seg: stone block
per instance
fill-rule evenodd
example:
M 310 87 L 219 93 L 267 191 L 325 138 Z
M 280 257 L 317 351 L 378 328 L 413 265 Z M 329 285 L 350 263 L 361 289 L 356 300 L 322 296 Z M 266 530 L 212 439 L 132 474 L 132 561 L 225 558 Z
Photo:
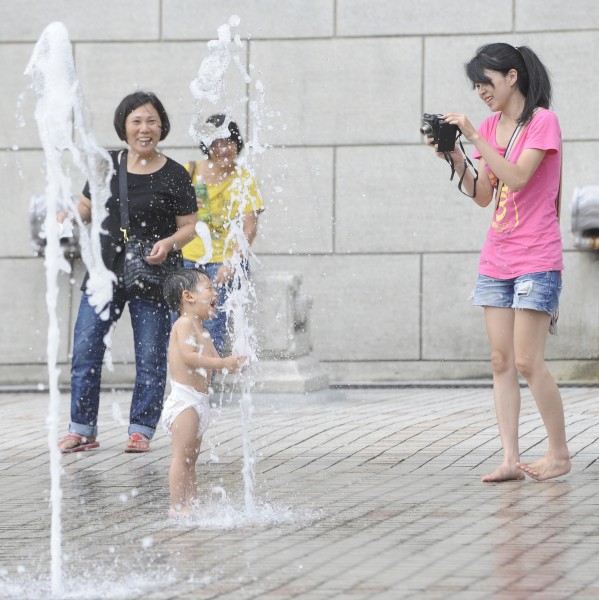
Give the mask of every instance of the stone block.
M 482 209 L 458 191 L 456 181 L 449 182 L 450 169 L 446 162 L 437 158 L 431 149 L 423 144 L 415 146 L 357 147 L 337 149 L 336 158 L 335 250 L 340 253 L 399 252 L 435 252 L 450 249 L 454 251 L 477 251 L 482 245 L 491 217 L 490 209 Z
M 299 43 L 288 41 L 255 41 L 251 48 L 251 62 L 259 67 L 264 74 L 268 104 L 277 110 L 283 111 L 282 125 L 265 135 L 265 141 L 274 144 L 307 145 L 358 144 L 416 142 L 419 138 L 417 123 L 421 113 L 421 41 L 404 37 L 403 39 L 354 39 L 310 40 Z
M 288 270 L 302 274 L 302 290 L 314 299 L 311 315 L 311 326 L 314 355 L 321 360 L 401 360 L 416 359 L 420 353 L 420 317 L 419 313 L 420 277 L 419 258 L 415 256 L 394 256 L 373 254 L 366 256 L 299 256 L 285 257 L 265 256 L 260 258 L 266 271 Z
M 475 3 L 464 0 L 457 0 L 451 3 L 451 10 L 447 10 L 447 4 L 441 0 L 422 0 L 418 2 L 401 2 L 388 0 L 376 2 L 369 0 L 339 0 L 337 4 L 337 34 L 347 36 L 412 35 L 442 34 L 447 41 L 447 33 L 459 34 L 479 32 L 487 32 L 491 33 L 508 32 L 512 30 L 512 0 L 501 0 L 491 3 Z
M 269 359 L 261 358 L 257 364 L 252 368 L 251 377 L 254 384 L 254 390 L 259 393 L 306 393 L 315 392 L 329 387 L 329 378 L 319 361 L 312 356 L 302 356 L 292 359 Z
M 63 22 L 69 31 L 69 36 L 72 41 L 81 40 L 157 40 L 160 36 L 160 0 L 129 0 L 125 3 L 115 0 L 104 0 L 100 2 L 80 2 L 76 0 L 46 0 L 42 2 L 24 3 L 0 0 L 0 9 L 2 16 L 0 23 L 0 38 L 4 41 L 36 41 L 49 23 L 56 21 Z
M 220 0 L 216 3 L 205 0 L 191 3 L 184 0 L 163 0 L 162 7 L 163 37 L 168 40 L 199 39 L 215 39 L 218 27 L 224 24 L 229 24 L 231 16 L 235 15 L 239 17 L 239 25 L 232 30 L 243 38 L 259 39 L 272 38 L 297 38 L 329 37 L 334 34 L 334 0 L 287 0 L 283 2 L 276 0 L 246 0 L 241 3 L 236 0 Z
M 489 380 L 492 375 L 490 360 L 485 356 L 483 361 L 443 360 L 361 361 L 328 361 L 323 364 L 332 385 L 364 383 L 374 383 L 381 386 L 414 385 L 418 386 L 425 382 L 430 382 L 434 385 L 443 385 L 443 381 Z
M 515 10 L 514 16 L 515 30 L 522 32 L 527 31 L 577 30 L 599 29 L 599 4 L 594 0 L 580 0 L 566 5 L 560 0 L 544 0 L 541 11 L 538 4 L 525 0 L 516 0 L 514 4 Z
M 216 112 L 226 111 L 233 115 L 244 132 L 246 124 L 245 120 L 247 91 L 245 82 L 235 67 L 231 66 L 225 77 L 221 102 L 217 107 L 207 102 L 196 108 L 189 86 L 192 80 L 196 77 L 202 60 L 208 53 L 207 44 L 198 42 L 178 43 L 152 43 L 81 44 L 77 46 L 76 53 L 77 70 L 83 91 L 93 116 L 93 130 L 99 142 L 109 148 L 122 147 L 113 128 L 114 111 L 123 97 L 139 89 L 151 91 L 157 94 L 164 106 L 171 122 L 171 131 L 162 145 L 166 147 L 194 147 L 195 143 L 189 134 L 192 117 L 199 109 L 204 118 Z M 105 91 L 107 78 L 110 82 L 110 92 Z M 245 64 L 245 53 L 241 59 Z
M 579 359 L 599 359 L 599 327 L 597 327 L 597 317 L 599 313 L 599 252 L 566 252 L 564 256 L 563 286 L 560 301 L 560 315 L 558 323 L 558 336 L 550 336 L 547 346 L 546 355 L 549 359 Z
M 478 268 L 479 252 L 466 254 L 448 252 L 439 254 L 423 256 L 422 313 L 422 360 L 431 360 L 464 361 L 486 359 L 490 356 L 485 328 L 483 308 L 471 306 L 470 297 L 476 283 Z
M 301 286 L 302 279 L 300 275 L 283 271 L 261 271 L 253 278 L 256 292 L 256 312 L 255 317 L 257 337 L 258 355 L 262 358 L 276 358 L 287 359 L 308 355 L 311 350 L 310 311 L 312 304 L 312 299 L 302 293 Z
M 588 156 L 599 156 L 599 143 L 590 141 L 565 142 L 563 153 L 564 158 L 561 212 L 561 227 L 564 250 L 574 249 L 574 236 L 572 230 L 572 220 L 571 215 L 573 194 L 576 187 L 594 186 L 599 185 L 599 174 L 593 162 L 588 160 Z
M 266 211 L 260 216 L 259 231 L 253 247 L 257 253 L 278 254 L 301 253 L 325 253 L 333 251 L 333 148 L 274 148 L 261 155 L 256 174 Z

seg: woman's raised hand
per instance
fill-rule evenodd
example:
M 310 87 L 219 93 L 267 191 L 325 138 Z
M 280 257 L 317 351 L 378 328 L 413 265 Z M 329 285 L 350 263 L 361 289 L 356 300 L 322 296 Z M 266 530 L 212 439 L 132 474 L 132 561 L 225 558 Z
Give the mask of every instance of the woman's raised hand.
M 148 263 L 155 265 L 161 264 L 166 258 L 169 252 L 172 248 L 172 238 L 171 237 L 156 241 L 154 245 L 150 254 L 145 257 Z
M 472 138 L 477 134 L 477 130 L 473 126 L 469 120 L 466 115 L 457 113 L 447 113 L 443 115 L 442 114 L 442 118 L 449 123 L 457 126 L 460 130 L 462 134 L 468 141 L 472 141 Z

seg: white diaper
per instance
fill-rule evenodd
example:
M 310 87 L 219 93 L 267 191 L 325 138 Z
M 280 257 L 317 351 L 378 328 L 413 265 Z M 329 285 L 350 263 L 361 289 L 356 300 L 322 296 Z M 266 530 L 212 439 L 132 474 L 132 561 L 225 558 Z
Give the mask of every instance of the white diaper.
M 172 425 L 176 417 L 184 410 L 190 407 L 195 409 L 199 418 L 199 428 L 197 438 L 202 437 L 208 427 L 210 415 L 209 396 L 194 389 L 193 387 L 171 380 L 171 392 L 164 404 L 162 411 L 162 424 L 166 433 L 170 436 Z

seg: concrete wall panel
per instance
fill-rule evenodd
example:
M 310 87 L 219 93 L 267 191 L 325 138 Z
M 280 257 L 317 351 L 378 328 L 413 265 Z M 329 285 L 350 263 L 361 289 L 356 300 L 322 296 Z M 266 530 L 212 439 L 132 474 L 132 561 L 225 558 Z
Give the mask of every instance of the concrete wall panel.
M 588 109 L 588 94 L 599 86 L 599 73 L 589 67 L 588 56 L 599 56 L 599 32 L 516 34 L 500 36 L 478 36 L 457 38 L 449 45 L 446 38 L 428 38 L 425 45 L 424 108 L 425 112 L 443 112 L 456 111 L 466 113 L 476 127 L 491 114 L 475 92 L 465 74 L 463 65 L 471 59 L 479 46 L 499 41 L 519 45 L 528 45 L 535 51 L 549 70 L 553 87 L 553 108 L 559 116 L 564 140 L 588 140 L 593 138 L 590 132 L 599 128 L 599 115 Z
M 5 152 L 0 163 L 0 170 L 3 184 L 1 196 L 4 209 L 4 217 L 0 223 L 0 257 L 33 257 L 33 251 L 29 241 L 29 203 L 32 195 L 43 193 L 46 183 L 46 178 L 43 152 L 36 150 L 32 151 Z
M 264 268 L 297 272 L 303 276 L 301 290 L 314 299 L 311 317 L 315 353 L 319 358 L 327 359 L 334 356 L 336 360 L 398 360 L 419 358 L 420 318 L 418 308 L 420 269 L 418 256 L 398 256 L 370 255 L 372 256 L 263 257 Z
M 334 19 L 334 0 L 272 0 L 220 0 L 216 2 L 205 0 L 190 2 L 183 0 L 163 0 L 163 34 L 165 39 L 175 40 L 188 39 L 216 39 L 218 26 L 229 23 L 233 15 L 239 17 L 240 24 L 232 30 L 244 37 L 251 35 L 251 39 L 278 38 L 288 38 L 299 39 L 309 37 L 329 37 L 333 35 Z
M 419 137 L 418 128 L 414 126 L 420 115 L 420 41 L 413 39 L 337 39 L 333 40 L 310 40 L 300 44 L 292 42 L 254 42 L 251 49 L 251 62 L 260 66 L 265 75 L 269 104 L 284 113 L 284 126 L 269 133 L 265 139 L 271 144 L 311 145 L 416 142 Z
M 41 2 L 16 2 L 8 0 L 0 0 L 0 40 L 5 41 L 36 41 L 47 25 L 54 21 L 63 22 L 69 31 L 70 40 L 157 40 L 160 34 L 160 0 L 129 0 L 125 3 L 118 0 L 102 0 L 102 2 L 81 2 L 77 0 L 45 0 Z
M 576 30 L 595 29 L 599 28 L 599 4 L 594 0 L 581 0 L 567 4 L 560 0 L 544 0 L 541 8 L 539 4 L 525 0 L 515 0 L 515 26 L 518 31 L 531 31 Z
M 270 146 L 255 165 L 267 208 L 254 249 L 265 269 L 298 271 L 304 275 L 303 291 L 314 298 L 311 327 L 314 347 L 335 381 L 365 381 L 489 377 L 490 371 L 482 312 L 467 301 L 475 280 L 478 255 L 492 214 L 458 193 L 446 163 L 435 158 L 418 133 L 423 112 L 461 111 L 476 125 L 490 114 L 465 77 L 463 66 L 481 44 L 498 41 L 533 47 L 550 70 L 554 87 L 554 107 L 561 121 L 565 145 L 561 228 L 566 252 L 559 336 L 550 338 L 546 351 L 559 378 L 599 378 L 598 308 L 599 254 L 575 249 L 570 228 L 570 204 L 574 187 L 598 183 L 599 114 L 588 105 L 599 76 L 591 67 L 599 55 L 599 11 L 591 0 L 564 8 L 557 0 L 546 0 L 542 9 L 527 0 L 503 0 L 493 3 L 442 2 L 435 0 L 411 3 L 388 0 L 259 0 L 185 3 L 179 0 L 84 3 L 71 0 L 19 3 L 0 0 L 0 74 L 3 85 L 0 101 L 0 169 L 5 209 L 0 238 L 0 267 L 5 280 L 14 282 L 15 293 L 3 301 L 8 330 L 0 358 L 0 383 L 37 383 L 44 374 L 46 321 L 44 261 L 30 255 L 28 213 L 30 195 L 45 191 L 45 172 L 37 127 L 33 115 L 36 99 L 23 73 L 40 32 L 53 20 L 65 21 L 73 44 L 77 72 L 93 118 L 91 125 L 100 143 L 109 148 L 121 147 L 112 126 L 114 108 L 125 94 L 144 87 L 160 95 L 171 118 L 173 131 L 161 147 L 166 154 L 181 162 L 201 156 L 187 130 L 198 107 L 203 118 L 216 111 L 229 111 L 241 126 L 246 141 Z M 233 65 L 226 74 L 222 102 L 195 107 L 188 87 L 208 53 L 207 41 L 217 37 L 217 28 L 235 14 L 241 18 L 233 30 L 244 42 L 234 48 L 253 79 L 249 85 Z M 130 381 L 134 347 L 127 313 L 112 336 L 114 371 L 104 373 L 104 382 Z M 65 275 L 61 280 L 61 359 L 67 370 L 70 332 L 79 302 L 82 265 L 78 263 L 72 285 Z M 76 169 L 71 169 L 73 194 L 79 195 L 83 181 Z
M 423 312 L 426 316 L 423 322 L 422 359 L 427 360 L 446 360 L 451 361 L 488 359 L 489 353 L 482 309 L 472 306 L 469 299 L 476 282 L 478 267 L 478 253 L 459 254 L 449 253 L 425 256 L 423 262 L 423 275 L 422 294 Z
M 424 144 L 416 146 L 338 148 L 337 154 L 336 183 L 336 250 L 341 253 L 350 252 L 412 252 L 417 251 L 436 252 L 448 247 L 455 251 L 471 251 L 480 249 L 491 218 L 491 213 L 475 205 L 471 199 L 459 193 L 456 182 L 449 182 L 450 168 L 446 162 L 439 159 L 431 149 Z
M 0 364 L 45 364 L 47 359 L 48 314 L 46 306 L 46 277 L 43 260 L 35 260 L 2 258 L 0 262 L 0 276 L 5 284 L 5 291 L 0 296 L 0 309 L 5 316 L 0 344 Z M 69 276 L 61 273 L 58 278 L 59 293 L 57 313 L 60 331 L 58 361 L 64 362 L 67 358 L 68 346 L 68 337 L 70 329 L 69 310 L 71 294 Z
M 18 149 L 39 146 L 39 138 L 35 121 L 33 116 L 36 100 L 36 96 L 30 88 L 32 80 L 29 76 L 25 76 L 24 72 L 29 62 L 33 49 L 33 44 L 6 44 L 0 43 L 0 75 L 2 83 L 2 94 L 0 94 L 0 147 Z
M 261 160 L 256 173 L 265 207 L 265 211 L 260 218 L 259 233 L 253 248 L 257 253 L 274 254 L 297 253 L 329 253 L 333 251 L 333 209 L 334 205 L 333 190 L 333 150 L 329 148 L 288 148 L 286 149 L 273 149 L 265 154 Z
M 78 46 L 76 53 L 76 65 L 83 91 L 94 117 L 93 129 L 99 142 L 109 147 L 121 147 L 113 127 L 114 111 L 123 97 L 139 89 L 154 91 L 163 103 L 171 121 L 171 131 L 167 139 L 168 146 L 193 146 L 194 142 L 188 132 L 196 108 L 189 87 L 191 81 L 196 77 L 202 60 L 208 53 L 205 43 L 190 43 L 132 44 L 89 44 Z M 215 112 L 227 111 L 234 115 L 241 128 L 245 132 L 245 103 L 242 99 L 247 96 L 246 84 L 236 70 L 229 68 L 224 86 L 222 103 L 216 107 L 206 102 L 201 107 L 206 116 Z M 107 92 L 107 79 L 111 83 Z
M 422 0 L 418 2 L 397 1 L 347 0 L 338 0 L 337 13 L 337 34 L 350 36 L 409 35 L 459 34 L 488 31 L 496 33 L 510 31 L 512 27 L 512 0 L 501 0 L 490 3 L 474 3 L 467 0 L 457 0 L 451 3 L 451 11 L 443 0 Z

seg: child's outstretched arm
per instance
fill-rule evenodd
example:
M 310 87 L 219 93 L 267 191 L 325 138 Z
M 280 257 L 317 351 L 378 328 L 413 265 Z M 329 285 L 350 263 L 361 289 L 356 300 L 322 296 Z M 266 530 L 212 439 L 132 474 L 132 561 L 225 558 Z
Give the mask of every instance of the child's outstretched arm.
M 196 341 L 195 331 L 192 323 L 190 319 L 185 317 L 180 317 L 175 326 L 177 330 L 172 332 L 176 335 L 176 342 L 178 351 L 182 361 L 189 369 L 221 370 L 225 369 L 229 372 L 234 373 L 239 371 L 246 361 L 246 356 L 234 355 L 226 357 L 214 356 L 210 355 L 208 351 L 208 346 Z

